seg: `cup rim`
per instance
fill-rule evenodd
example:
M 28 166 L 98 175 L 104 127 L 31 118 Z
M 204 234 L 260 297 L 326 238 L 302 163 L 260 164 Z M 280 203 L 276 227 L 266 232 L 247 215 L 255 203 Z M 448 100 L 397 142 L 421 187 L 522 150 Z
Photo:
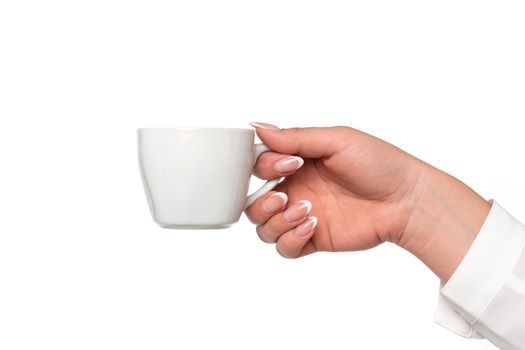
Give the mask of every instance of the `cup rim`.
M 188 127 L 184 126 L 186 127 L 145 127 L 137 128 L 138 133 L 139 132 L 148 131 L 173 131 L 177 130 L 184 131 L 201 131 L 205 130 L 222 131 L 255 131 L 254 129 L 244 128 L 219 127 Z

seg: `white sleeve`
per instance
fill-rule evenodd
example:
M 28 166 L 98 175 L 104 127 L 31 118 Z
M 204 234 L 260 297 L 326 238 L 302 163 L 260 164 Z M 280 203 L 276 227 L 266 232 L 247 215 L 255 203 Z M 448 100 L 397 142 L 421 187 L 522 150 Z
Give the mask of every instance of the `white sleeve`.
M 525 349 L 525 226 L 514 218 L 494 201 L 491 210 L 477 237 L 463 260 L 447 283 L 441 288 L 438 306 L 435 317 L 436 322 L 446 328 L 464 337 L 473 338 L 484 337 L 502 349 L 519 350 Z

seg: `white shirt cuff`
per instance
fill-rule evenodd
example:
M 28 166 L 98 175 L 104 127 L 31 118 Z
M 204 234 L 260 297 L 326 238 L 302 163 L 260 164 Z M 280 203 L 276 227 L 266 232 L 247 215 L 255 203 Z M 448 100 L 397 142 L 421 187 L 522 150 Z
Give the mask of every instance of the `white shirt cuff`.
M 452 304 L 439 293 L 438 299 L 438 303 L 434 317 L 434 321 L 441 326 L 451 331 L 456 334 L 465 338 L 484 339 L 481 335 L 475 331 L 471 324 L 464 319 L 454 308 Z
M 525 237 L 522 225 L 494 201 L 490 213 L 468 252 L 450 279 L 440 291 L 440 298 L 435 316 L 435 322 L 459 335 L 469 338 L 481 338 L 473 327 L 483 315 L 485 311 L 504 286 L 519 260 L 525 246 Z

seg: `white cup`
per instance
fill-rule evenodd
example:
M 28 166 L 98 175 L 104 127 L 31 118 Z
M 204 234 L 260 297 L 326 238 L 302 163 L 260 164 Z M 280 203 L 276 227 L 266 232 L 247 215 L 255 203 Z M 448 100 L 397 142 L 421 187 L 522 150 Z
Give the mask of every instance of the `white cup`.
M 262 144 L 254 144 L 254 129 L 222 128 L 138 128 L 138 144 L 139 162 L 143 183 L 152 217 L 161 227 L 179 229 L 205 229 L 226 228 L 238 221 L 244 209 L 260 196 L 270 191 L 279 183 L 280 179 L 267 181 L 259 190 L 247 196 L 251 174 L 255 163 L 260 154 L 270 149 Z

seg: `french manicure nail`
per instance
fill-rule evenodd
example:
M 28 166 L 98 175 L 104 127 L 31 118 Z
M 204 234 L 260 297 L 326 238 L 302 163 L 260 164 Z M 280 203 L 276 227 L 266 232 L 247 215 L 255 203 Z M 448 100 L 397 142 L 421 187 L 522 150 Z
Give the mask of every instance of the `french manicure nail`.
M 307 235 L 308 234 L 316 227 L 317 223 L 317 217 L 313 216 L 310 216 L 305 222 L 298 226 L 297 226 L 295 230 L 295 234 L 302 237 Z
M 271 124 L 259 122 L 250 122 L 249 124 L 255 128 L 260 128 L 270 130 L 281 130 L 276 126 Z
M 285 173 L 297 170 L 298 169 L 304 164 L 304 160 L 302 158 L 295 156 L 291 156 L 280 160 L 274 165 L 275 170 L 276 170 L 282 173 Z
M 303 218 L 306 217 L 311 210 L 312 206 L 311 202 L 307 200 L 301 200 L 291 206 L 284 211 L 283 216 L 285 220 L 289 222 L 293 222 Z
M 262 207 L 263 211 L 269 214 L 273 213 L 286 205 L 288 198 L 286 194 L 282 192 L 276 192 L 278 193 L 274 193 L 267 198 L 263 203 L 261 207 Z

